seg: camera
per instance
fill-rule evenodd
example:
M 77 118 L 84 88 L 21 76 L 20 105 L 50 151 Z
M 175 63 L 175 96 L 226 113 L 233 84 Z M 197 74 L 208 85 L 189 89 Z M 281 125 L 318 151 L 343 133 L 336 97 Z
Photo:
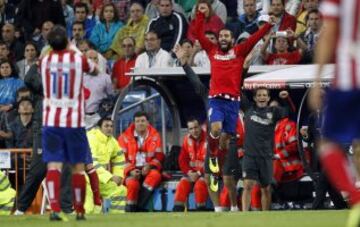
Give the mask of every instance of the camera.
M 285 31 L 279 31 L 275 33 L 275 36 L 278 37 L 287 37 L 287 32 Z

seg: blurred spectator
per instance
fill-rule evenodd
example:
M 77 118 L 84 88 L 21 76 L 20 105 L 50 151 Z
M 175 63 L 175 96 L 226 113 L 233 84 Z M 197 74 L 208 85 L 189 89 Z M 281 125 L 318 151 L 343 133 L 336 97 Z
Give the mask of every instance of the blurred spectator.
M 177 186 L 175 196 L 174 206 L 173 211 L 185 211 L 185 205 L 187 202 L 188 197 L 193 188 L 197 210 L 205 210 L 205 206 L 208 198 L 208 194 L 207 185 L 204 178 L 204 165 L 207 148 L 206 135 L 206 131 L 202 129 L 198 120 L 196 119 L 190 118 L 187 123 L 188 134 L 184 138 L 180 154 L 178 160 L 180 169 L 184 175 L 181 179 Z
M 10 55 L 10 51 L 8 46 L 5 42 L 1 41 L 0 42 L 0 62 L 5 61 L 3 60 L 8 60 L 12 61 L 13 60 Z
M 319 0 L 302 0 L 303 7 L 303 11 L 297 16 L 297 21 L 296 34 L 298 35 L 304 32 L 307 28 L 307 23 L 306 18 L 308 17 L 308 13 L 313 10 L 318 9 L 319 5 Z
M 78 40 L 77 48 L 84 54 L 86 54 L 87 51 L 91 49 L 95 50 L 95 48 L 92 43 L 87 40 L 80 40 L 79 42 Z M 99 52 L 98 54 L 98 69 L 100 73 L 107 73 L 107 61 Z
M 116 61 L 113 67 L 112 76 L 114 85 L 115 84 L 116 89 L 122 89 L 124 88 L 130 83 L 131 79 L 130 77 L 125 75 L 125 73 L 130 72 L 131 68 L 135 67 L 136 56 L 135 49 L 136 43 L 135 39 L 131 36 L 130 37 L 126 37 L 122 40 L 122 44 L 121 47 L 123 50 L 123 57 Z
M 157 33 L 152 31 L 150 31 L 145 34 L 145 52 L 139 55 L 136 60 L 135 65 L 135 67 L 140 68 L 151 68 L 156 67 L 154 68 L 168 67 L 172 66 L 172 63 L 170 55 L 168 52 L 161 48 L 161 44 L 162 40 L 159 38 Z
M 176 4 L 177 2 L 178 4 L 183 10 L 184 11 L 184 15 L 186 18 L 190 18 L 192 9 L 195 4 L 196 4 L 196 0 L 176 0 Z M 176 9 L 176 5 L 174 5 L 174 10 L 178 12 Z
M 100 73 L 96 76 L 86 74 L 84 78 L 84 86 L 90 90 L 90 97 L 86 100 L 85 105 L 85 123 L 87 128 L 91 128 L 92 126 L 96 125 L 97 121 L 99 120 L 95 114 L 97 113 L 101 100 L 109 96 L 113 95 L 113 91 L 111 79 L 110 75 L 102 73 Z M 98 59 L 98 53 L 94 50 L 88 50 L 86 53 L 86 58 L 91 59 L 94 63 L 98 64 L 99 60 Z
M 127 191 L 123 183 L 124 181 L 124 176 L 125 158 L 124 153 L 116 140 L 113 136 L 114 129 L 113 131 L 114 124 L 111 118 L 107 117 L 102 119 L 97 123 L 98 127 L 91 130 L 86 134 L 89 142 L 91 152 L 94 162 L 93 164 L 99 178 L 99 188 L 100 194 L 103 199 L 111 200 L 110 213 L 120 213 L 124 212 Z M 86 208 L 94 200 L 90 196 L 90 200 L 86 199 Z
M 303 54 L 303 50 L 299 49 L 294 51 L 289 51 L 290 47 L 289 42 L 289 37 L 293 37 L 295 33 L 293 31 L 289 30 L 283 34 L 287 34 L 288 35 L 279 34 L 281 35 L 276 35 L 275 40 L 275 53 L 270 53 L 266 50 L 269 44 L 272 37 L 272 35 L 268 35 L 265 39 L 265 42 L 261 50 L 261 52 L 263 59 L 266 63 L 268 65 L 285 65 L 298 64 L 301 60 Z
M 10 51 L 13 55 L 14 56 L 16 61 L 18 61 L 22 59 L 24 51 L 24 44 L 18 40 L 15 36 L 15 28 L 13 24 L 12 24 L 7 23 L 2 26 L 2 39 L 9 47 Z
M 219 0 L 225 5 L 227 12 L 227 21 L 233 18 L 237 18 L 238 17 L 237 10 L 237 4 L 238 4 L 237 0 Z
M 81 22 L 83 22 L 85 27 L 86 35 L 85 33 L 85 38 L 89 38 L 93 29 L 97 22 L 97 21 L 94 15 L 90 15 L 88 18 L 89 10 L 88 5 L 84 3 L 79 2 L 74 5 L 74 9 L 75 15 L 74 21 Z M 68 37 L 72 37 L 72 23 L 73 23 L 72 21 L 70 25 L 69 23 L 67 26 Z
M 19 27 L 23 27 L 25 35 L 25 39 L 27 40 L 36 35 L 40 33 L 40 29 L 45 21 L 50 21 L 54 23 L 59 25 L 66 26 L 66 25 L 63 13 L 63 9 L 60 0 L 23 0 L 18 7 L 18 11 L 16 19 L 16 25 Z
M 130 17 L 126 25 L 119 30 L 116 35 L 112 43 L 111 48 L 112 51 L 115 52 L 118 58 L 122 58 L 125 50 L 122 47 L 122 42 L 124 38 L 128 37 L 132 37 L 135 39 L 136 43 L 135 53 L 140 54 L 144 49 L 144 37 L 147 26 L 149 21 L 148 17 L 144 14 L 144 10 L 143 5 L 137 2 L 133 2 L 130 7 Z
M 86 54 L 87 51 L 91 49 L 94 49 L 93 45 L 88 41 L 88 40 L 84 39 L 79 41 L 78 40 L 77 47 L 82 53 L 82 54 Z
M 145 9 L 145 13 L 148 17 L 150 20 L 155 19 L 160 16 L 159 10 L 159 6 L 160 0 L 150 0 L 150 1 L 147 5 Z M 178 4 L 173 0 L 171 0 L 173 5 L 173 10 L 178 13 L 184 15 L 185 15 L 184 9 Z M 192 4 L 191 6 L 193 6 Z
M 261 14 L 267 14 L 269 13 L 270 5 L 270 0 L 255 0 L 256 8 L 257 11 Z M 241 15 L 245 13 L 244 8 L 244 0 L 237 0 L 238 4 L 237 5 L 237 9 L 238 15 Z
M 14 67 L 10 61 L 7 60 L 0 62 L 0 112 L 10 110 L 14 103 L 16 99 L 16 92 L 19 88 L 24 86 L 24 82 L 20 79 L 18 77 L 14 68 Z
M 197 3 L 196 7 L 197 11 L 199 11 L 205 14 L 204 29 L 206 31 L 211 31 L 215 33 L 216 34 L 218 34 L 221 29 L 224 28 L 224 24 L 220 18 L 215 14 L 208 0 L 199 0 Z M 196 37 L 195 38 L 196 34 L 195 28 L 197 23 L 198 23 L 197 18 L 194 18 L 191 22 L 188 29 L 187 34 L 187 38 L 193 42 L 195 41 Z
M 85 27 L 83 22 L 74 22 L 72 26 L 72 37 L 71 41 L 76 47 L 78 43 L 85 38 Z
M 150 21 L 147 31 L 155 31 L 158 35 L 161 40 L 161 48 L 167 51 L 173 50 L 174 46 L 179 43 L 181 39 L 183 39 L 186 33 L 187 29 L 187 24 L 186 20 L 183 15 L 173 11 L 173 5 L 172 0 L 159 0 L 159 10 L 160 16 Z
M 289 37 L 293 37 L 294 33 L 293 31 L 289 30 L 283 34 L 276 35 L 274 43 L 275 50 L 274 54 L 267 51 L 267 48 L 269 44 L 272 37 L 272 35 L 268 35 L 265 39 L 265 42 L 262 48 L 261 52 L 263 60 L 265 61 L 267 65 L 278 65 L 297 64 L 301 61 L 303 53 L 303 49 L 298 49 L 294 51 L 289 51 L 290 47 L 289 42 Z M 287 34 L 289 35 L 284 35 Z
M 150 125 L 147 113 L 143 112 L 138 112 L 134 114 L 133 123 L 119 136 L 118 140 L 119 144 L 124 150 L 126 162 L 125 174 L 125 184 L 128 190 L 127 199 L 126 211 L 133 212 L 133 211 L 146 210 L 147 204 L 152 195 L 153 191 L 161 182 L 162 175 L 161 174 L 162 164 L 164 160 L 164 154 L 161 147 L 161 139 L 160 135 L 153 126 Z
M 70 25 L 74 20 L 74 10 L 68 3 L 67 5 L 67 0 L 61 0 L 62 10 L 63 8 L 63 13 L 66 25 Z
M 296 18 L 285 11 L 285 0 L 271 0 L 271 13 L 276 17 L 277 21 L 277 22 L 273 28 L 273 31 L 282 31 L 290 29 L 293 31 L 297 30 L 296 29 Z
M 25 58 L 21 60 L 16 63 L 17 68 L 19 73 L 19 78 L 23 80 L 24 80 L 26 74 L 32 65 L 36 63 L 38 55 L 38 51 L 35 44 L 32 42 L 27 42 L 25 46 L 25 50 L 23 55 L 24 57 Z
M 11 135 L 8 146 L 10 148 L 31 148 L 33 144 L 32 118 L 34 111 L 32 101 L 30 98 L 22 98 L 17 102 L 18 117 L 11 123 L 10 123 L 9 127 Z
M 205 50 L 200 48 L 202 47 L 198 41 L 195 41 L 194 45 L 193 49 L 194 47 L 195 57 L 194 55 L 193 65 L 199 67 L 205 67 L 210 68 L 210 61 L 208 56 Z M 205 32 L 205 37 L 209 39 L 212 43 L 217 44 L 217 36 L 215 33 L 208 31 Z
M 16 7 L 12 4 L 4 0 L 0 0 L 0 24 L 1 28 L 5 23 L 14 23 L 15 21 L 15 9 Z
M 92 31 L 90 38 L 90 40 L 96 47 L 100 53 L 104 53 L 108 51 L 110 47 L 112 41 L 115 36 L 116 32 L 123 26 L 122 22 L 119 21 L 118 14 L 114 4 L 110 3 L 104 5 L 101 11 L 100 16 L 100 23 L 96 24 Z
M 222 21 L 225 24 L 227 20 L 227 13 L 226 6 L 219 0 L 208 0 L 212 7 L 212 9 L 215 13 Z M 195 14 L 197 9 L 195 5 L 192 10 L 192 14 L 191 18 L 193 19 L 195 18 Z
M 242 27 L 242 32 L 247 32 L 248 34 L 252 34 L 258 30 L 258 23 L 257 25 L 258 20 L 257 20 L 260 15 L 261 14 L 257 11 L 256 10 L 256 0 L 244 0 L 244 5 L 243 3 L 244 9 L 244 14 L 240 15 L 239 19 L 241 23 Z
M 37 46 L 37 50 L 41 53 L 42 52 L 44 47 L 48 45 L 48 41 L 47 37 L 49 33 L 52 29 L 54 27 L 54 23 L 50 21 L 45 21 L 42 25 L 41 29 L 41 33 L 38 34 L 33 37 L 32 39 L 36 45 Z
M 285 3 L 285 8 L 286 12 L 287 12 L 291 15 L 292 15 L 296 17 L 301 9 L 301 7 L 302 5 L 300 0 L 287 0 Z
M 104 3 L 109 3 L 109 2 L 113 3 L 118 12 L 118 14 L 119 20 L 123 22 L 123 23 L 127 22 L 129 9 L 131 2 L 130 0 L 104 0 Z
M 304 56 L 303 63 L 309 63 L 311 64 L 313 62 L 315 47 L 317 43 L 321 30 L 322 24 L 322 20 L 320 12 L 316 9 L 309 11 L 306 17 L 306 21 L 307 25 L 306 31 L 300 34 L 297 40 L 297 42 L 298 46 L 305 50 Z
M 176 59 L 175 62 L 176 62 L 176 66 L 181 66 L 184 64 L 193 65 L 193 59 L 194 55 L 193 44 L 191 40 L 187 39 L 183 39 L 180 43 L 180 44 L 175 47 L 175 49 L 180 48 L 182 49 L 183 53 L 181 57 Z M 176 52 L 176 51 L 177 50 L 173 51 Z

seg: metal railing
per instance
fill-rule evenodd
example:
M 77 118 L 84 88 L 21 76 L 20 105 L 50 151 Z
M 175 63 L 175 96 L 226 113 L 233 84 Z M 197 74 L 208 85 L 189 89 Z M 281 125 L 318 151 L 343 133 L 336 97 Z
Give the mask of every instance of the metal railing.
M 10 157 L 13 161 L 13 165 L 12 167 L 12 162 L 11 160 L 10 169 L 4 168 L 5 172 L 7 172 L 7 175 L 11 174 L 15 174 L 15 182 L 16 198 L 16 202 L 17 202 L 19 194 L 19 176 L 22 177 L 22 181 L 24 184 L 28 168 L 27 163 L 27 159 L 31 157 L 32 152 L 32 148 L 11 148 L 7 149 L 0 149 L 0 152 L 8 152 L 10 153 Z M 22 158 L 19 164 L 19 157 Z M 22 169 L 19 168 L 22 167 Z

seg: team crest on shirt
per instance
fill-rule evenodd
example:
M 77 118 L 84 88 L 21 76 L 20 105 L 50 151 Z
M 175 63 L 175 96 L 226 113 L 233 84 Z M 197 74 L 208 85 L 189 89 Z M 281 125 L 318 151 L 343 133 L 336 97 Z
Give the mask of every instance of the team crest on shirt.
M 273 114 L 271 113 L 266 113 L 266 117 L 269 119 L 272 119 L 273 118 Z
M 214 56 L 215 59 L 217 60 L 224 61 L 228 61 L 236 58 L 236 57 L 235 53 L 233 49 L 231 49 L 231 50 L 227 52 L 228 53 L 224 55 L 222 54 L 216 53 Z

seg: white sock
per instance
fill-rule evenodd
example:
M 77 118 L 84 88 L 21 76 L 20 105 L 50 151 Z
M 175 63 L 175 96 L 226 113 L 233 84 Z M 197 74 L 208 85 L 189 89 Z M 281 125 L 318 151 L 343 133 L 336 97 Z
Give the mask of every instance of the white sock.
M 231 207 L 230 211 L 233 212 L 238 212 L 239 210 L 240 209 L 236 206 L 231 206 Z
M 222 207 L 218 206 L 215 206 L 214 209 L 215 212 L 222 212 L 223 210 L 222 211 Z

